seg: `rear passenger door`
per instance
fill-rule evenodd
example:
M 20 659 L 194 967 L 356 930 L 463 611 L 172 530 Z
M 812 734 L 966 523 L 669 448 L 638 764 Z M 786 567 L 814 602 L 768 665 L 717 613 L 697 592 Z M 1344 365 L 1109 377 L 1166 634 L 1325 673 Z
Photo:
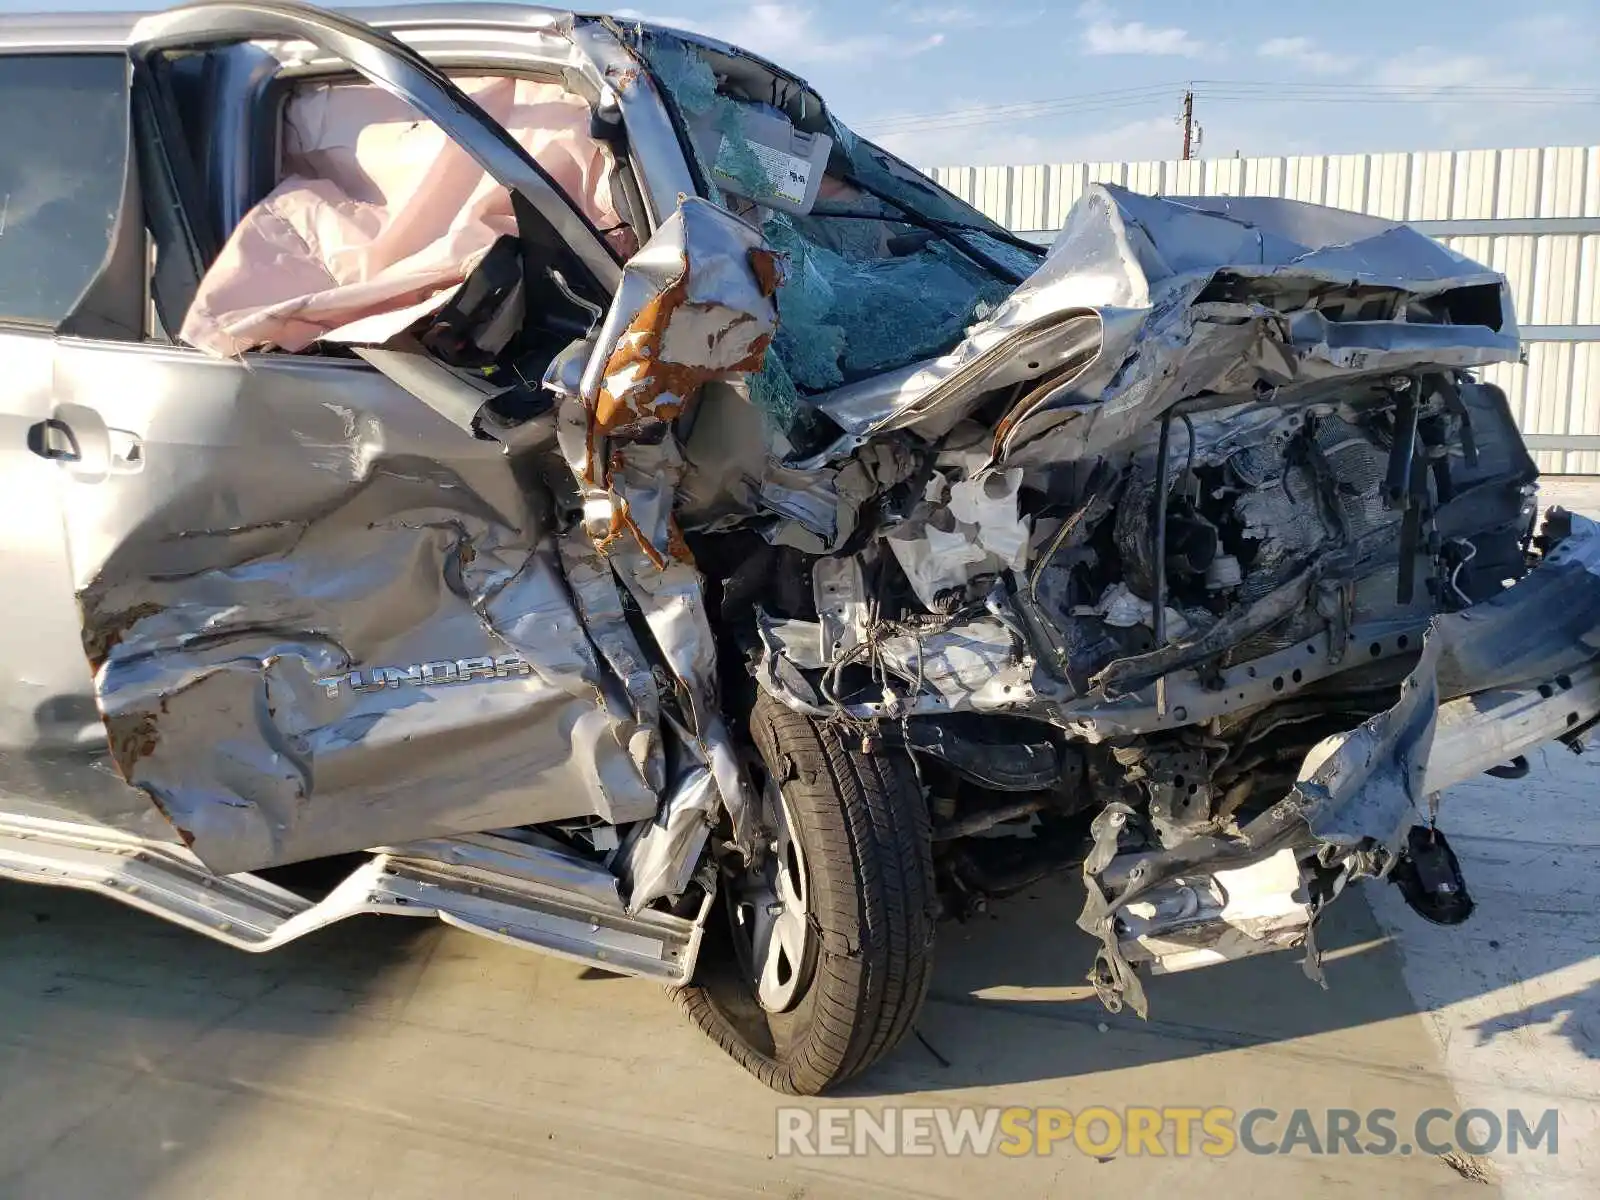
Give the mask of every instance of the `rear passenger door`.
M 105 266 L 123 213 L 129 148 L 129 66 L 121 52 L 53 53 L 0 53 L 0 613 L 0 810 L 105 823 L 149 835 L 170 833 L 142 794 L 126 784 L 110 760 L 85 654 L 63 527 L 62 496 L 74 477 L 95 469 L 91 453 L 59 412 L 53 392 L 56 331 L 66 325 Z M 131 339 L 143 336 L 143 307 L 138 295 L 109 315 Z

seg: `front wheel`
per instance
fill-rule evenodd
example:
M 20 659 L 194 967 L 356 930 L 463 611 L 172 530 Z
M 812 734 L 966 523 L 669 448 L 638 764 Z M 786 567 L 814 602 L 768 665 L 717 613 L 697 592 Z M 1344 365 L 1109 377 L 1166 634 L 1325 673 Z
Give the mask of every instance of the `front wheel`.
M 837 730 L 790 711 L 763 693 L 751 713 L 751 733 L 760 758 L 754 772 L 771 840 L 763 862 L 753 870 L 724 874 L 719 902 L 723 920 L 713 913 L 694 982 L 676 993 L 692 1021 L 763 1082 L 784 1093 L 815 1095 L 860 1073 L 888 1054 L 910 1030 L 927 993 L 937 906 L 928 811 L 910 763 L 903 753 L 863 749 Z

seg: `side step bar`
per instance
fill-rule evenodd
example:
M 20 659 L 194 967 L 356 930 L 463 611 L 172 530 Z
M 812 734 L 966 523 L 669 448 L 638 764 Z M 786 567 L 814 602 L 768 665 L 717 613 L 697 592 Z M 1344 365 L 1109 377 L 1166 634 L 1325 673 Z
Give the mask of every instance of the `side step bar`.
M 693 920 L 652 911 L 628 914 L 614 877 L 593 863 L 555 847 L 490 835 L 435 840 L 379 852 L 349 875 L 324 900 L 315 903 L 253 875 L 216 876 L 183 847 L 156 844 L 104 827 L 0 814 L 0 878 L 97 892 L 248 952 L 265 952 L 348 917 L 369 914 L 433 917 L 473 933 L 554 954 L 605 970 L 681 985 L 693 972 L 710 897 Z

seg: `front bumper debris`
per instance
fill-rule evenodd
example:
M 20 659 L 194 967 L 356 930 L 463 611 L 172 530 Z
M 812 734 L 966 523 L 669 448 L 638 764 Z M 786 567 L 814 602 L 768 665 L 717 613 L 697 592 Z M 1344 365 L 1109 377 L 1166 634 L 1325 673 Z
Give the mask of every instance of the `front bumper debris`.
M 1550 553 L 1523 580 L 1489 601 L 1434 620 L 1398 703 L 1343 735 L 1328 738 L 1308 755 L 1294 790 L 1229 838 L 1199 838 L 1159 853 L 1116 852 L 1127 825 L 1113 805 L 1097 822 L 1097 843 L 1084 867 L 1090 893 L 1079 924 L 1103 942 L 1093 979 L 1108 1006 L 1131 1005 L 1143 1016 L 1146 1003 L 1132 964 L 1149 961 L 1161 973 L 1279 949 L 1304 947 L 1308 974 L 1319 975 L 1313 928 L 1319 911 L 1353 879 L 1387 876 L 1403 863 L 1410 874 L 1438 876 L 1437 864 L 1412 864 L 1418 839 L 1434 826 L 1440 791 L 1558 739 L 1581 749 L 1581 736 L 1600 714 L 1600 523 L 1556 509 L 1545 524 Z M 1462 920 L 1471 907 L 1468 899 L 1447 914 Z

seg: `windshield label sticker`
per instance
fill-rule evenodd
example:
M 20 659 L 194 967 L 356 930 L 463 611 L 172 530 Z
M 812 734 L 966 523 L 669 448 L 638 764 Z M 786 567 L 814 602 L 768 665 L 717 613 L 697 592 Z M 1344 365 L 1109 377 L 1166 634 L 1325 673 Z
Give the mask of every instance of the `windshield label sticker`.
M 761 168 L 764 176 L 768 195 L 797 205 L 805 203 L 813 165 L 808 158 L 797 156 L 756 141 L 747 141 L 743 144 Z M 733 186 L 732 190 L 743 192 L 741 186 L 748 187 L 748 181 L 742 181 L 730 168 L 729 164 L 735 160 L 736 149 L 724 134 L 713 171 L 717 178 Z

